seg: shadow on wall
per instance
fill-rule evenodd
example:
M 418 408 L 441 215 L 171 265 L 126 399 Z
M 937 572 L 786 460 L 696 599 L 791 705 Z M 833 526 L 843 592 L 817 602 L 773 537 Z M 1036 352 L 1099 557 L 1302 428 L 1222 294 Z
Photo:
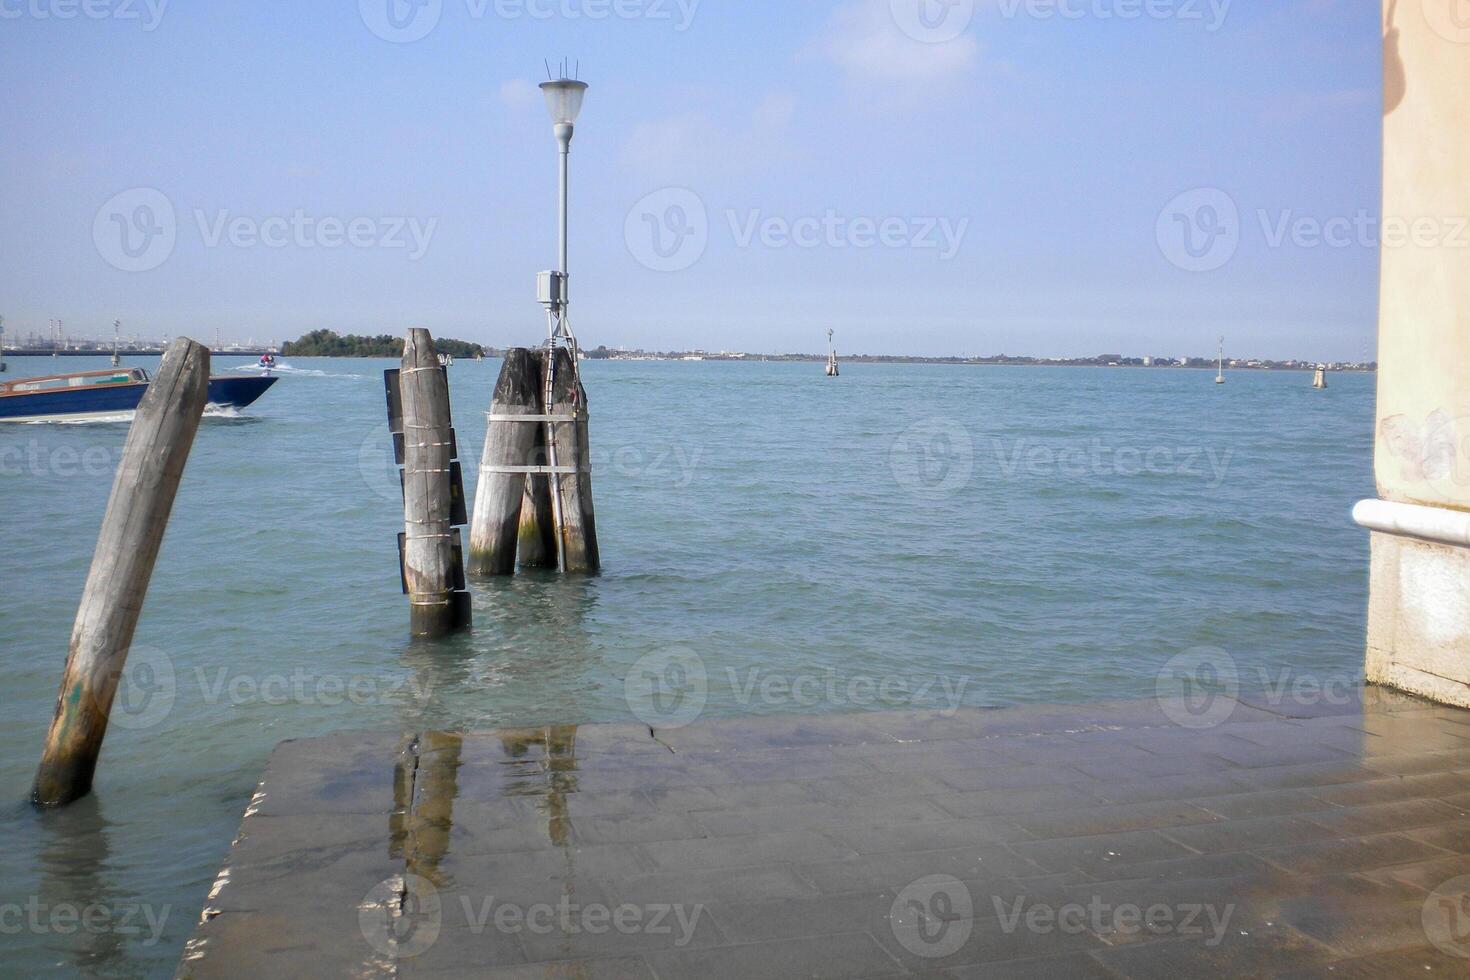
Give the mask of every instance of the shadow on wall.
M 1390 115 L 1402 102 L 1406 93 L 1406 74 L 1399 48 L 1399 31 L 1394 25 L 1394 21 L 1398 0 L 1392 0 L 1389 6 L 1386 20 L 1384 38 L 1384 116 Z

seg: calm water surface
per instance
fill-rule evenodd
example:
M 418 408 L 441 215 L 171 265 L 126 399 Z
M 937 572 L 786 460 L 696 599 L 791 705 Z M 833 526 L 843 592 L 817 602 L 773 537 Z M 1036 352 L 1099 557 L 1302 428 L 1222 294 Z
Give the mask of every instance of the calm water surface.
M 439 646 L 409 642 L 394 541 L 402 515 L 384 415 L 380 361 L 299 360 L 245 417 L 207 419 L 200 429 L 155 574 L 93 797 L 61 813 L 36 814 L 25 802 L 64 662 L 69 634 L 126 427 L 113 423 L 0 427 L 5 570 L 0 578 L 0 826 L 0 906 L 24 909 L 24 928 L 5 937 L 0 969 L 9 976 L 56 969 L 122 976 L 171 973 L 273 744 L 331 732 L 633 720 L 625 678 L 641 658 L 704 669 L 708 716 L 944 704 L 999 705 L 1151 696 L 1161 665 L 1194 646 L 1228 650 L 1246 686 L 1353 679 L 1361 671 L 1368 540 L 1348 519 L 1352 503 L 1371 494 L 1372 377 L 1338 376 L 1320 393 L 1303 373 L 1234 372 L 1222 388 L 1204 371 L 849 365 L 831 382 L 816 364 L 588 363 L 583 374 L 592 402 L 596 502 L 605 572 L 587 580 L 533 574 L 476 588 L 474 634 Z M 498 362 L 458 363 L 451 372 L 455 417 L 470 493 Z M 67 907 L 103 907 L 106 930 L 67 929 Z M 16 357 L 9 378 L 50 372 L 58 361 Z M 65 359 L 63 371 L 106 366 L 102 360 Z M 241 361 L 216 358 L 216 373 L 240 370 Z

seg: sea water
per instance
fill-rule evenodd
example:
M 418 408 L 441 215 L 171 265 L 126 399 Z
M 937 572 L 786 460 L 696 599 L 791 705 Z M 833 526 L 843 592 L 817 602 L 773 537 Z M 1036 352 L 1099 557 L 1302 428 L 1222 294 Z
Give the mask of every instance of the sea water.
M 440 644 L 410 642 L 395 549 L 403 511 L 384 408 L 383 361 L 287 359 L 276 386 L 247 411 L 202 422 L 156 567 L 92 795 L 64 811 L 37 813 L 26 803 L 126 424 L 0 426 L 0 509 L 6 559 L 0 577 L 0 828 L 0 972 L 19 976 L 52 967 L 121 976 L 171 973 L 273 746 L 282 740 L 353 730 L 474 729 L 556 722 L 687 720 L 693 717 L 1149 698 L 1168 665 L 1200 648 L 1229 664 L 1240 688 L 1339 697 L 1362 673 L 1368 537 L 1348 517 L 1355 501 L 1372 495 L 1373 377 L 1331 374 L 1327 391 L 1313 391 L 1310 372 L 1235 371 L 1218 387 L 1211 371 L 845 364 L 840 379 L 825 379 L 821 363 L 586 362 L 602 574 L 584 579 L 536 573 L 474 586 L 474 632 Z M 471 495 L 498 361 L 457 362 L 449 371 L 466 492 Z M 11 358 L 10 378 L 107 366 L 104 359 Z M 215 373 L 249 373 L 251 362 L 218 357 Z

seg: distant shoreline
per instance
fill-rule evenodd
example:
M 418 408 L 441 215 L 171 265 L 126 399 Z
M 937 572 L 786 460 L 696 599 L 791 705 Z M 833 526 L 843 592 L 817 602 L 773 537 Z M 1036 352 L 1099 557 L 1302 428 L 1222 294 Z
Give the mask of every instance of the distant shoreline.
M 842 364 L 918 364 L 948 366 L 1051 367 L 1084 367 L 1145 370 L 1217 370 L 1216 362 L 1151 364 L 1131 363 L 1140 359 L 1128 358 L 1125 362 L 1105 363 L 1095 359 L 1045 360 L 1041 359 L 930 357 L 891 355 L 851 355 L 838 358 Z M 586 356 L 587 361 L 626 362 L 824 363 L 826 355 L 754 355 L 672 354 L 629 354 L 608 357 Z M 1255 363 L 1239 363 L 1226 367 L 1227 371 L 1316 371 L 1317 364 L 1302 362 L 1263 361 L 1254 358 Z M 263 348 L 211 350 L 212 357 L 257 358 L 267 353 L 286 359 L 277 349 Z M 1377 373 L 1377 364 L 1343 364 L 1326 361 L 1328 369 L 1336 373 Z M 4 349 L 3 356 L 9 358 L 52 358 L 52 351 L 28 349 Z M 88 357 L 111 356 L 111 348 L 92 350 L 63 350 L 54 352 L 56 357 Z M 345 355 L 292 355 L 316 359 L 373 360 L 393 359 L 390 355 Z M 162 347 L 118 351 L 122 357 L 158 357 L 164 353 Z M 486 359 L 500 358 L 501 349 L 486 348 Z

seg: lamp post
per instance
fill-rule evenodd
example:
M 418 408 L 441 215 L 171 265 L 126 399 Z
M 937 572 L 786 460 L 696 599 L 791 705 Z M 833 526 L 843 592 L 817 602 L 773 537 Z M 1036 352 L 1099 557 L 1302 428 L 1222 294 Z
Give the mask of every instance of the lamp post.
M 563 498 L 568 488 L 560 471 L 564 455 L 575 461 L 577 457 L 577 427 L 585 424 L 585 407 L 579 403 L 580 387 L 577 342 L 571 328 L 568 310 L 568 212 L 569 158 L 574 129 L 588 86 L 585 82 L 567 76 L 565 62 L 561 76 L 541 84 L 559 148 L 558 249 L 558 265 L 556 269 L 538 274 L 538 298 L 548 311 L 548 334 L 543 399 L 548 420 L 545 425 L 553 521 L 556 529 L 557 563 L 560 570 L 568 570 L 567 543 L 568 523 L 573 503 Z M 556 414 L 558 343 L 566 344 L 570 369 L 575 422 L 560 425 L 549 419 Z M 570 435 L 573 445 L 561 447 L 558 434 Z
M 568 235 L 569 157 L 575 122 L 580 112 L 588 85 L 582 81 L 565 77 L 565 72 L 562 77 L 542 83 L 540 87 L 545 96 L 559 148 L 558 251 L 558 265 L 556 269 L 541 274 L 538 283 L 539 300 L 547 307 L 549 316 L 549 341 L 553 347 L 558 339 L 566 339 L 575 352 L 575 341 L 567 318 L 568 294 Z

